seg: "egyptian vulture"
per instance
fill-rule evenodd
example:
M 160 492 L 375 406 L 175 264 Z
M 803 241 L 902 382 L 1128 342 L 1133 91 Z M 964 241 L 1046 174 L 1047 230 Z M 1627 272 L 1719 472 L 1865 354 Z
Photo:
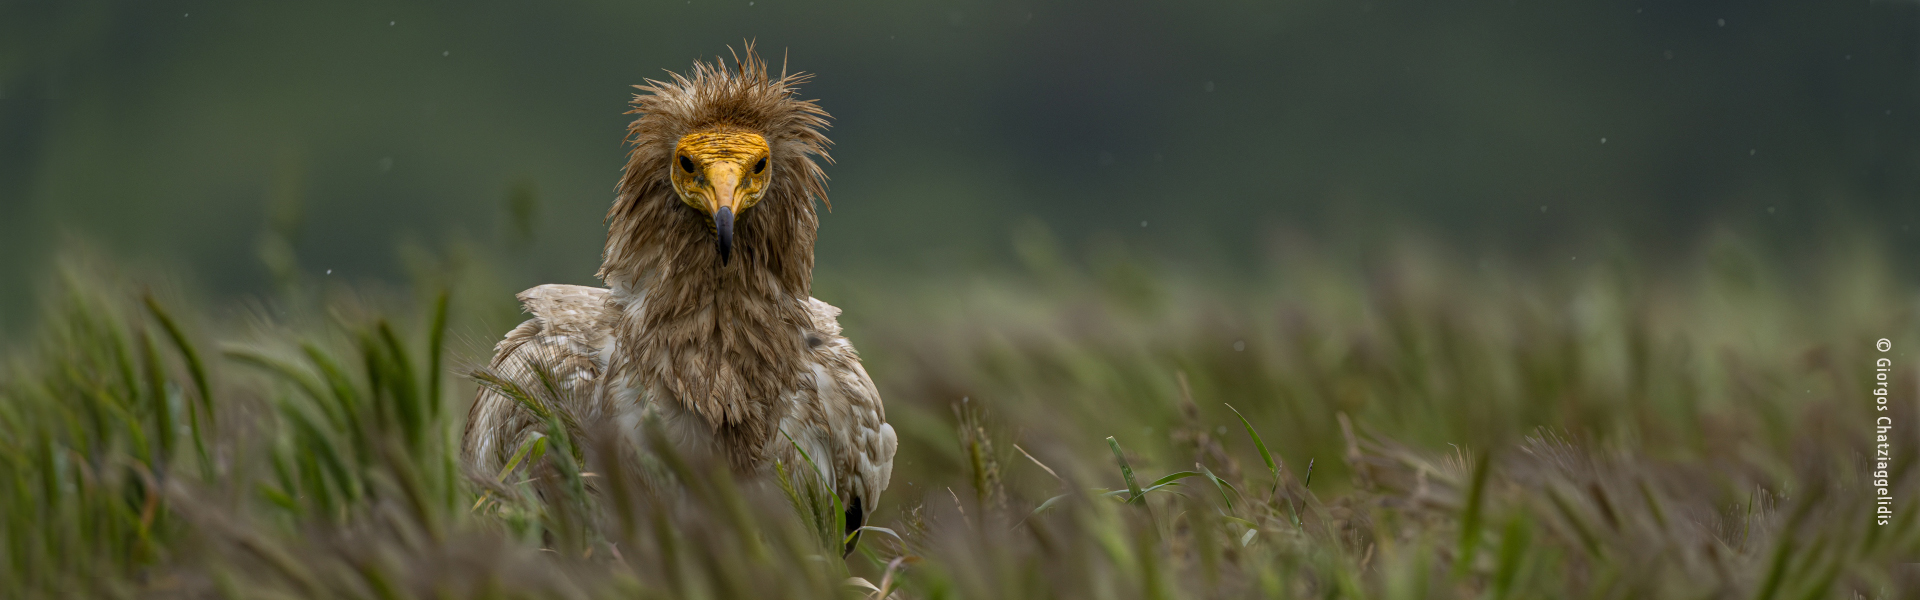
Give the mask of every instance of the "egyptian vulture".
M 497 346 L 488 371 L 525 389 L 536 389 L 542 376 L 562 389 L 567 412 L 582 422 L 613 423 L 636 437 L 644 419 L 657 419 L 668 436 L 683 448 L 722 456 L 737 473 L 767 473 L 777 459 L 789 466 L 806 464 L 793 448 L 802 447 L 845 506 L 849 533 L 865 523 L 888 484 L 897 441 L 874 385 L 836 321 L 840 310 L 810 296 L 818 215 L 812 201 L 826 203 L 825 176 L 817 160 L 828 161 L 827 115 L 814 101 L 797 99 L 795 86 L 810 79 L 803 73 L 771 77 L 751 46 L 734 64 L 695 62 L 690 73 L 636 87 L 627 139 L 632 147 L 607 220 L 609 229 L 598 277 L 607 288 L 542 284 L 517 295 L 531 318 L 509 332 Z M 468 417 L 461 454 L 469 467 L 481 473 L 497 473 L 523 441 L 546 427 L 530 411 L 492 386 L 483 386 Z

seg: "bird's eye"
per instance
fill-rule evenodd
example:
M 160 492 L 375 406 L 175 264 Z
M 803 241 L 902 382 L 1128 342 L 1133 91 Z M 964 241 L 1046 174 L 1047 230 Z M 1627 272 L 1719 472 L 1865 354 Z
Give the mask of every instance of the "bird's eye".
M 687 156 L 683 155 L 679 157 L 679 165 L 685 172 L 690 174 L 695 172 L 695 167 L 691 160 Z
M 767 165 L 767 159 L 762 157 L 755 165 L 753 169 L 753 174 L 759 174 L 763 172 Z

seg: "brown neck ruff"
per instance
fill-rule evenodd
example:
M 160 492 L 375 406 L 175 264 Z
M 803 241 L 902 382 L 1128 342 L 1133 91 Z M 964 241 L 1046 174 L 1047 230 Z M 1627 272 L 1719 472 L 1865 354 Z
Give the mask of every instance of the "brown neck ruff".
M 674 73 L 670 82 L 649 81 L 632 103 L 639 116 L 628 128 L 632 149 L 609 218 L 609 233 L 598 277 L 611 286 L 618 354 L 610 360 L 609 380 L 638 390 L 654 402 L 671 402 L 704 420 L 735 469 L 750 469 L 761 463 L 782 417 L 780 395 L 798 387 L 806 368 L 803 329 L 813 328 L 807 310 L 818 218 L 811 199 L 825 200 L 824 175 L 812 157 L 826 158 L 826 114 L 812 102 L 795 99 L 793 86 L 807 79 L 799 74 L 770 78 L 762 61 L 749 48 L 731 70 L 723 61 L 695 64 L 690 77 Z M 750 131 L 766 137 L 776 172 L 762 201 L 736 217 L 733 258 L 723 265 L 710 217 L 682 203 L 668 180 L 676 142 L 688 133 L 712 130 Z

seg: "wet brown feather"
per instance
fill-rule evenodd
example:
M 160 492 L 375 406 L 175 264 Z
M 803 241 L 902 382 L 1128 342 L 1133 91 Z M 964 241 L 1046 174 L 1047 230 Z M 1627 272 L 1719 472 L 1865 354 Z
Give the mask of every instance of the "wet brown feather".
M 794 86 L 809 79 L 803 73 L 770 78 L 764 63 L 751 50 L 731 70 L 722 62 L 696 63 L 689 75 L 673 74 L 668 81 L 650 80 L 634 98 L 628 140 L 633 146 L 608 219 L 609 235 L 598 276 L 612 288 L 611 307 L 624 316 L 613 325 L 619 348 L 610 363 L 614 385 L 635 387 L 655 399 L 671 399 L 706 421 L 735 466 L 744 469 L 761 463 L 775 427 L 785 415 L 778 395 L 799 385 L 806 351 L 800 329 L 813 327 L 807 309 L 818 219 L 812 199 L 825 200 L 825 175 L 814 159 L 827 160 L 826 115 L 813 101 L 796 99 Z M 773 150 L 774 183 L 760 203 L 737 217 L 734 260 L 723 262 L 716 251 L 711 221 L 676 198 L 668 177 L 676 141 L 690 132 L 737 129 L 763 135 Z

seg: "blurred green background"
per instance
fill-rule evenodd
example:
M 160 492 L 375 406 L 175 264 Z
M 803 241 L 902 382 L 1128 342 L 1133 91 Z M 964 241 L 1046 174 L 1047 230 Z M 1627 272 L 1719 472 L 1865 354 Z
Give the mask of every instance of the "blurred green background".
M 651 2 L 7 2 L 0 7 L 0 330 L 21 332 L 40 277 L 68 239 L 88 240 L 115 255 L 184 271 L 198 288 L 238 296 L 270 289 L 272 260 L 308 275 L 379 281 L 405 278 L 397 246 L 464 243 L 498 256 L 512 289 L 544 282 L 591 283 L 618 168 L 630 86 L 754 38 L 764 53 L 819 76 L 802 90 L 834 114 L 833 214 L 824 217 L 818 266 L 825 281 L 903 274 L 932 279 L 1014 264 L 1016 232 L 1039 222 L 1069 249 L 1100 246 L 1226 275 L 1284 252 L 1280 232 L 1305 232 L 1337 250 L 1360 253 L 1413 232 L 1462 251 L 1555 270 L 1603 249 L 1655 265 L 1720 227 L 1737 230 L 1781 260 L 1842 236 L 1869 236 L 1903 256 L 1920 247 L 1920 46 L 1920 5 L 1913 2 L 1608 2 L 1329 0 L 1242 2 L 792 2 L 787 0 Z

